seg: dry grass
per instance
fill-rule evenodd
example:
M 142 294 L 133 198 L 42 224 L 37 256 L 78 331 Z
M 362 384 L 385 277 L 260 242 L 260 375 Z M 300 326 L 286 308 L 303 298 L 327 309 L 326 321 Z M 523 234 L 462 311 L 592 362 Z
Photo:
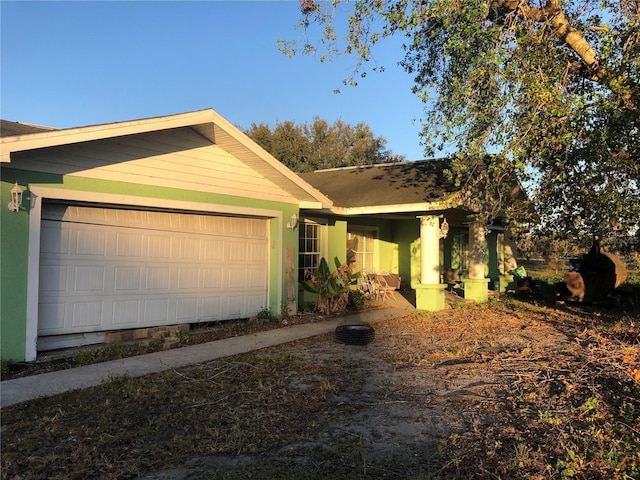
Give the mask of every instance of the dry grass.
M 585 308 L 540 306 L 506 299 L 488 304 L 402 318 L 376 325 L 376 341 L 367 347 L 338 346 L 329 335 L 142 378 L 114 377 L 101 386 L 12 406 L 2 410 L 2 479 L 161 478 L 151 473 L 162 471 L 165 479 L 208 478 L 294 478 L 317 479 L 387 478 L 408 479 L 529 478 L 640 479 L 640 316 L 635 312 L 590 310 Z
M 137 341 L 73 348 L 50 354 L 45 354 L 35 362 L 20 362 L 12 364 L 3 364 L 2 372 L 2 380 L 6 380 L 66 369 L 123 358 L 146 354 L 163 350 L 163 341 L 160 339 L 149 342 L 145 341 Z M 321 322 L 333 317 L 307 313 L 302 313 L 282 320 L 272 317 L 255 317 L 248 319 L 221 321 L 197 325 L 187 333 L 181 333 L 177 335 L 178 343 L 177 348 L 181 347 L 210 342 L 227 338 L 280 328 L 285 321 L 287 325 Z

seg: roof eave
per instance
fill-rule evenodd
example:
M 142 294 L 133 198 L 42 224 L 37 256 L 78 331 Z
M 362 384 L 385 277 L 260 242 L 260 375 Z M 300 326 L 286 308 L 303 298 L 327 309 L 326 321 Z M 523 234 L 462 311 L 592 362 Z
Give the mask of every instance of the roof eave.
M 42 148 L 67 145 L 83 142 L 169 129 L 196 125 L 213 122 L 213 113 L 211 109 L 197 111 L 173 115 L 121 122 L 63 129 L 4 137 L 0 138 L 0 160 L 5 163 L 11 163 L 11 153 Z
M 215 144 L 215 129 L 221 129 L 243 148 L 249 150 L 257 161 L 266 164 L 273 175 L 269 178 L 294 197 L 299 199 L 300 208 L 329 208 L 334 204 L 331 200 L 298 176 L 211 108 L 193 112 L 129 121 L 48 131 L 0 138 L 0 163 L 11 163 L 11 153 L 72 144 L 184 127 L 191 127 Z M 302 207 L 303 203 L 310 206 Z
M 215 126 L 223 130 L 255 155 L 261 159 L 279 174 L 283 176 L 303 190 L 313 198 L 310 202 L 315 205 L 320 205 L 320 208 L 331 208 L 334 202 L 283 164 L 264 149 L 258 144 L 249 138 L 240 130 L 221 116 L 214 112 L 215 118 Z M 300 208 L 309 208 L 301 206 L 305 201 L 301 201 Z
M 383 214 L 406 213 L 416 213 L 434 211 L 440 211 L 456 207 L 458 202 L 459 196 L 456 192 L 445 198 L 435 202 L 423 202 L 408 204 L 394 204 L 371 206 L 345 207 L 334 206 L 329 209 L 331 213 L 344 216 L 367 215 Z
M 304 201 L 300 201 L 299 206 L 300 209 L 315 210 L 319 210 L 327 207 L 323 206 L 322 202 L 318 201 L 306 201 L 302 200 Z

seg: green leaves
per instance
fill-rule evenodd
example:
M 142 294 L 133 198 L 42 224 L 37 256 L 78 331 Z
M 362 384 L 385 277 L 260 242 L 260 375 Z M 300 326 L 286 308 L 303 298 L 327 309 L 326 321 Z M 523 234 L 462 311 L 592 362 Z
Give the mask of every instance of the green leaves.
M 320 261 L 318 268 L 312 275 L 310 279 L 302 283 L 304 290 L 317 295 L 316 310 L 320 313 L 328 314 L 338 312 L 346 309 L 348 302 L 348 296 L 350 289 L 350 285 L 354 285 L 361 276 L 361 272 L 351 273 L 347 264 L 341 263 L 337 257 L 333 258 L 337 270 L 331 272 L 324 256 Z
M 309 172 L 319 169 L 393 162 L 405 159 L 385 149 L 386 141 L 385 137 L 376 136 L 366 124 L 349 125 L 340 120 L 331 124 L 317 117 L 312 122 L 297 125 L 290 121 L 279 123 L 272 130 L 269 126 L 252 124 L 245 133 L 286 166 L 297 172 Z
M 527 224 L 507 191 L 515 172 L 529 187 L 537 225 L 560 230 L 567 236 L 590 235 L 597 230 L 614 235 L 640 228 L 640 181 L 636 167 L 640 160 L 640 11 L 635 0 L 568 0 L 560 2 L 517 2 L 509 0 L 404 0 L 389 2 L 378 0 L 356 0 L 339 9 L 328 9 L 334 15 L 328 23 L 344 21 L 347 28 L 345 53 L 355 56 L 358 68 L 344 84 L 356 86 L 366 71 L 371 46 L 392 34 L 403 34 L 406 38 L 401 66 L 415 79 L 413 91 L 425 106 L 422 134 L 427 156 L 456 153 L 455 174 L 460 185 L 471 190 L 467 197 L 481 200 L 474 205 L 488 215 L 506 215 Z M 609 217 L 616 215 L 617 230 L 613 229 Z M 490 175 L 479 175 L 483 163 Z M 486 156 L 499 151 L 501 156 Z

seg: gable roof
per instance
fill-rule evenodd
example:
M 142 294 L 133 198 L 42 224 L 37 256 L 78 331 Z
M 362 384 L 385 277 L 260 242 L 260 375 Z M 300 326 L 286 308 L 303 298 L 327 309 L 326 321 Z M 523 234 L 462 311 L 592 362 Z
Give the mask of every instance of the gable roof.
M 322 192 L 333 201 L 333 213 L 351 214 L 409 212 L 440 210 L 454 207 L 457 189 L 454 184 L 445 174 L 445 170 L 451 167 L 448 159 L 437 159 L 353 167 L 319 170 L 311 173 L 299 174 L 303 179 Z
M 302 208 L 328 208 L 333 204 L 325 195 L 306 182 L 276 159 L 241 131 L 212 109 L 207 109 L 186 113 L 121 122 L 62 129 L 52 129 L 14 122 L 3 122 L 0 126 L 4 132 L 0 140 L 0 163 L 11 163 L 14 154 L 31 150 L 71 145 L 94 141 L 181 128 L 191 128 L 200 135 L 227 152 L 299 201 Z
M 34 133 L 38 133 L 46 131 L 54 130 L 54 128 L 30 124 L 28 123 L 16 122 L 5 120 L 0 120 L 0 137 L 5 137 L 12 136 L 29 134 Z

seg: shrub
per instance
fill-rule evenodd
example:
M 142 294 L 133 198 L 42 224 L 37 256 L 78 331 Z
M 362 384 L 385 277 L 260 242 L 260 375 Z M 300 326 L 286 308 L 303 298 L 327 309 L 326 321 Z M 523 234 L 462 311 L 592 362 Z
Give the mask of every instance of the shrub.
M 369 300 L 361 290 L 350 290 L 348 293 L 348 301 L 347 308 L 353 310 L 361 310 L 367 307 L 367 303 Z
M 271 312 L 269 308 L 265 307 L 264 307 L 256 314 L 256 318 L 262 322 L 263 323 L 268 323 L 276 321 L 277 319 Z
M 317 295 L 317 299 L 315 309 L 318 313 L 322 313 L 327 315 L 344 311 L 347 307 L 350 289 L 350 285 L 355 284 L 357 280 L 361 275 L 360 272 L 353 274 L 349 271 L 348 265 L 341 263 L 337 257 L 334 260 L 336 266 L 336 270 L 331 272 L 325 258 L 321 258 L 320 263 L 317 270 L 312 274 L 311 278 L 302 284 L 303 288 L 308 291 Z

